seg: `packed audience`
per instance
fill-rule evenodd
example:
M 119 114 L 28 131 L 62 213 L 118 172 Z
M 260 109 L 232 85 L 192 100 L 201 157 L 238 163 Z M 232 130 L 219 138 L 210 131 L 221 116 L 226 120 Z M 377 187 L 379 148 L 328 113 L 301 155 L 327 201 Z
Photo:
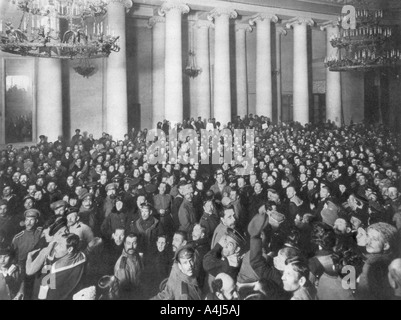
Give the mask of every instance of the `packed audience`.
M 302 126 L 296 123 L 273 125 L 268 118 L 250 115 L 223 125 L 214 120 L 189 119 L 175 126 L 176 130 L 192 129 L 200 136 L 185 139 L 172 147 L 167 136 L 163 140 L 168 155 L 171 147 L 185 150 L 179 162 L 170 159 L 163 163 L 151 164 L 160 151 L 148 152 L 157 139 L 147 139 L 148 130 L 133 130 L 120 141 L 105 133 L 97 140 L 90 134 L 84 138 L 79 129 L 69 142 L 60 137 L 52 143 L 43 135 L 38 144 L 17 150 L 11 144 L 0 152 L 0 300 L 113 300 L 117 299 L 190 300 L 370 300 L 401 300 L 401 256 L 400 139 L 382 126 L 355 124 L 339 128 L 332 123 Z M 211 144 L 208 150 L 200 144 L 201 129 L 220 130 L 254 129 L 255 138 L 253 146 L 237 140 L 237 148 L 243 147 L 244 159 L 251 150 L 251 173 L 243 176 L 238 174 L 241 163 L 223 161 L 224 139 L 218 149 L 218 164 L 211 160 L 209 165 L 190 156 L 188 146 L 195 144 L 199 151 L 211 159 L 217 150 Z M 171 124 L 166 120 L 157 124 L 167 135 L 170 131 Z

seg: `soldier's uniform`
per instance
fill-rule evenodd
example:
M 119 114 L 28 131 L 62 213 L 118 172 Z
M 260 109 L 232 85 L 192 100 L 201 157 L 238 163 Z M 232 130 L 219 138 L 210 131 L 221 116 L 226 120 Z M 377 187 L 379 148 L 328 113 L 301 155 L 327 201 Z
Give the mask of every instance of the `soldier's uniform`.
M 186 275 L 180 270 L 178 266 L 178 262 L 179 258 L 183 258 L 187 259 L 195 255 L 194 249 L 190 246 L 185 246 L 176 251 L 176 261 L 173 265 L 171 272 L 165 287 L 159 294 L 152 298 L 152 300 L 202 300 L 201 291 L 199 288 L 195 273 L 192 277 Z
M 18 262 L 23 271 L 25 271 L 25 263 L 29 252 L 33 251 L 35 247 L 39 241 L 41 237 L 42 232 L 42 228 L 40 227 L 29 231 L 25 230 L 15 235 L 12 241 L 12 248 L 16 253 L 16 257 L 18 260 Z M 38 210 L 32 209 L 25 211 L 25 218 L 31 217 L 38 219 L 40 214 Z

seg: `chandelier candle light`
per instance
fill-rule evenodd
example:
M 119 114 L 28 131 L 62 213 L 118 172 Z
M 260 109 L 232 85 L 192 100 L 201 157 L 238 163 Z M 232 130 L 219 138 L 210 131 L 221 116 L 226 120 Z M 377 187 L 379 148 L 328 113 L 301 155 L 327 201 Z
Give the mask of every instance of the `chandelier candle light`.
M 374 68 L 387 67 L 391 67 L 395 65 L 401 56 L 400 50 L 394 47 L 392 39 L 393 32 L 391 27 L 382 24 L 381 20 L 384 15 L 383 10 L 375 10 L 361 9 L 356 11 L 356 17 L 357 25 L 356 29 L 350 29 L 346 30 L 341 28 L 341 23 L 344 17 L 339 17 L 340 34 L 331 36 L 330 42 L 332 46 L 339 49 L 339 56 L 327 57 L 325 60 L 325 66 L 331 71 L 367 71 Z
M 107 12 L 107 3 L 103 0 L 9 0 L 22 14 L 19 26 L 14 28 L 13 23 L 0 21 L 0 49 L 5 52 L 25 56 L 65 59 L 86 59 L 108 57 L 111 53 L 120 51 L 118 44 L 119 37 L 114 34 L 113 30 L 104 27 L 104 18 Z

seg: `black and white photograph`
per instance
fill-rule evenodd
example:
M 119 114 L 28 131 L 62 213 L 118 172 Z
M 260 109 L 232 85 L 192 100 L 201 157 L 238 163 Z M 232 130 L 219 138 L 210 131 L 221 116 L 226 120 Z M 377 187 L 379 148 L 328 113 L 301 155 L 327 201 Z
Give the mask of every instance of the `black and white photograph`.
M 241 300 L 401 300 L 401 0 L 0 0 L 0 300 L 148 300 L 155 316 L 249 317 L 258 313 L 249 306 L 242 310 Z M 202 305 L 179 302 L 173 300 L 203 301 Z

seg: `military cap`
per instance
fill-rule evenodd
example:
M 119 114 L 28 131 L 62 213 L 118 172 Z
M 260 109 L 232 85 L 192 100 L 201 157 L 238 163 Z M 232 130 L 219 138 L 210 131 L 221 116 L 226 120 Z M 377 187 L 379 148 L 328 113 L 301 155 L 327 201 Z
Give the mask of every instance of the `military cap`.
M 124 184 L 129 184 L 130 187 L 134 186 L 133 185 L 133 180 L 135 179 L 131 178 L 128 178 L 128 177 L 124 179 Z
M 24 212 L 25 219 L 26 218 L 34 218 L 38 219 L 40 216 L 40 212 L 36 209 L 29 209 Z
M 59 208 L 64 207 L 68 206 L 67 205 L 67 203 L 63 200 L 58 200 L 60 201 L 53 202 L 50 206 L 51 210 L 55 211 L 56 210 Z
M 84 200 L 87 196 L 91 196 L 92 198 L 93 194 L 92 193 L 88 193 L 90 192 L 85 188 L 83 188 L 79 190 L 78 195 L 79 200 Z
M 115 183 L 111 183 L 107 185 L 105 189 L 107 191 L 112 190 L 116 190 L 117 188 L 116 184 Z
M 77 213 L 79 212 L 79 208 L 77 207 L 72 207 L 68 208 L 68 209 L 65 214 L 66 217 L 71 214 L 73 213 Z
M 175 261 L 179 262 L 180 259 L 190 259 L 194 257 L 195 253 L 195 252 L 194 248 L 190 245 L 186 245 L 178 249 L 175 255 Z
M 245 246 L 246 244 L 246 240 L 237 230 L 230 228 L 228 228 L 226 234 L 226 235 L 230 237 L 235 241 L 237 242 L 237 243 L 241 248 Z

